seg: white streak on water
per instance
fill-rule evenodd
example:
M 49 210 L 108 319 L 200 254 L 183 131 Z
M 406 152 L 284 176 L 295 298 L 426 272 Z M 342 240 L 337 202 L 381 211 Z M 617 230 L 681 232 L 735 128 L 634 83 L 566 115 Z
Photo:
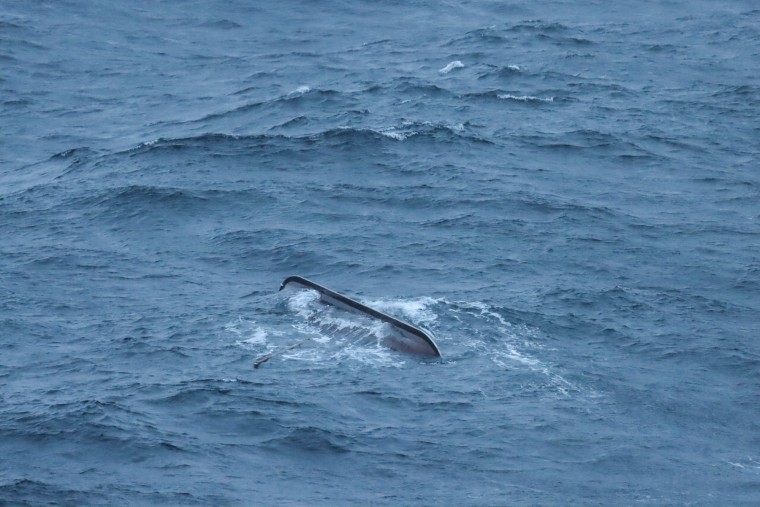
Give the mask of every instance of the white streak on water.
M 439 73 L 443 74 L 447 74 L 453 70 L 456 69 L 465 67 L 464 66 L 464 65 L 461 61 L 457 60 L 451 62 L 444 67 L 439 70 Z
M 541 102 L 550 103 L 554 101 L 554 97 L 550 97 L 544 98 L 534 96 L 522 95 L 524 96 L 519 96 L 508 94 L 500 94 L 496 96 L 503 100 L 508 100 L 524 102 Z
M 268 338 L 270 334 L 280 334 L 274 332 L 270 333 L 268 330 L 261 326 L 255 321 L 240 318 L 236 321 L 225 324 L 225 330 L 239 338 L 235 341 L 235 345 L 248 349 L 255 349 L 260 350 L 262 346 L 267 345 L 271 348 L 271 344 L 268 344 Z
M 408 137 L 415 134 L 417 132 L 407 133 L 396 132 L 392 127 L 391 129 L 377 131 L 382 135 L 392 139 L 400 141 L 404 141 Z
M 442 300 L 429 297 L 422 297 L 417 299 L 403 300 L 369 300 L 364 303 L 380 311 L 400 318 L 403 320 L 408 320 L 414 323 L 431 323 L 437 320 L 437 316 L 430 307 Z

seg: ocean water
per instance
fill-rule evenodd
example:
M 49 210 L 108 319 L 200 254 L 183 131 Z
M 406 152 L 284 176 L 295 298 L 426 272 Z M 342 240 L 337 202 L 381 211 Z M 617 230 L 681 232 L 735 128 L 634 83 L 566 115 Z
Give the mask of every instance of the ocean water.
M 760 489 L 760 13 L 756 1 L 548 2 L 439 1 L 265 2 L 233 1 L 129 2 L 4 0 L 0 6 L 0 505 L 759 505 Z M 444 357 L 430 361 L 379 346 L 375 323 L 316 303 L 313 292 L 277 292 L 281 280 L 296 273 L 433 332 Z M 256 370 L 253 361 L 269 352 L 276 355 Z

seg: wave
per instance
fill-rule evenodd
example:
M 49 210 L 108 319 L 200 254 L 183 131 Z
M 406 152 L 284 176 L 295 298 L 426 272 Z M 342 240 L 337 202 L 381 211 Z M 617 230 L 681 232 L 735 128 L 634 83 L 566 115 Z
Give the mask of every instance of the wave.
M 140 210 L 142 204 L 148 203 L 153 204 L 176 205 L 180 208 L 191 201 L 207 201 L 208 197 L 202 192 L 195 192 L 187 189 L 155 186 L 149 185 L 128 185 L 128 186 L 108 188 L 100 191 L 94 195 L 81 198 L 85 202 L 107 204 L 109 208 L 114 207 L 135 207 Z
M 514 77 L 523 73 L 523 69 L 519 65 L 513 64 L 504 66 L 490 65 L 485 65 L 488 69 L 478 74 L 478 79 L 484 79 L 492 77 L 498 77 L 496 78 L 506 79 Z
M 646 157 L 657 158 L 657 155 L 626 139 L 622 139 L 614 134 L 591 129 L 580 129 L 562 133 L 549 133 L 538 135 L 525 135 L 520 137 L 521 142 L 538 147 L 553 150 L 573 150 L 596 149 L 601 148 L 615 150 L 615 154 L 621 157 Z
M 21 25 L 10 21 L 0 20 L 0 30 L 7 32 L 13 30 L 22 30 L 25 28 Z
M 299 426 L 290 430 L 287 435 L 270 439 L 264 442 L 264 447 L 275 449 L 279 452 L 285 452 L 298 455 L 307 454 L 342 454 L 351 452 L 356 446 L 353 439 L 344 434 L 312 426 Z
M 247 233 L 239 231 L 235 233 L 225 234 L 212 239 L 212 244 L 216 245 L 221 249 L 229 250 L 229 255 L 244 263 L 267 261 L 268 269 L 276 269 L 283 273 L 297 270 L 304 266 L 330 265 L 336 258 L 332 253 L 315 250 L 310 238 L 306 238 L 291 231 L 284 232 L 275 230 L 270 232 L 264 231 Z
M 755 105 L 760 104 L 760 86 L 748 85 L 721 85 L 718 90 L 711 94 L 712 97 L 722 99 L 727 99 L 736 103 L 744 105 Z
M 0 189 L 0 197 L 26 192 L 36 188 L 46 186 L 62 178 L 95 158 L 96 152 L 87 147 L 76 147 L 53 155 L 44 161 L 26 165 L 3 175 L 3 183 Z
M 553 95 L 549 96 L 538 96 L 513 93 L 508 93 L 501 90 L 490 90 L 486 91 L 469 93 L 462 96 L 463 98 L 471 100 L 484 100 L 482 99 L 505 101 L 520 103 L 533 106 L 538 106 L 560 102 L 572 102 L 570 98 Z
M 286 97 L 290 98 L 298 96 L 301 96 L 308 93 L 312 91 L 310 87 L 305 85 L 302 85 L 287 94 Z
M 464 68 L 464 64 L 461 61 L 457 60 L 451 62 L 444 67 L 439 70 L 440 75 L 441 74 L 447 74 L 451 72 L 453 70 L 461 68 Z
M 142 143 L 124 153 L 134 156 L 141 154 L 201 149 L 212 150 L 219 155 L 240 149 L 255 150 L 259 153 L 262 148 L 277 145 L 284 147 L 288 146 L 305 148 L 324 143 L 331 145 L 337 145 L 361 147 L 366 144 L 388 141 L 404 141 L 411 139 L 438 141 L 460 140 L 482 143 L 492 143 L 487 139 L 468 133 L 469 124 L 463 123 L 451 125 L 426 121 L 415 121 L 405 120 L 399 124 L 386 127 L 337 127 L 318 132 L 294 136 L 273 133 L 242 135 L 218 133 L 206 133 L 195 136 L 180 138 L 161 138 Z M 303 124 L 304 119 L 299 116 L 290 121 Z
M 451 125 L 431 122 L 405 121 L 401 125 L 380 129 L 376 131 L 382 135 L 398 141 L 403 141 L 414 137 L 445 140 L 459 139 L 483 143 L 490 143 L 489 140 L 473 135 L 467 133 L 468 124 L 461 123 Z
M 550 103 L 554 102 L 554 97 L 539 97 L 527 95 L 498 94 L 497 98 L 504 100 L 508 100 L 513 101 L 529 103 Z
M 437 84 L 431 82 L 427 80 L 410 76 L 396 77 L 389 82 L 375 84 L 369 89 L 377 91 L 382 90 L 387 90 L 399 96 L 403 95 L 422 94 L 426 96 L 440 97 L 443 96 L 454 96 L 453 92 Z
M 535 32 L 547 34 L 548 33 L 563 33 L 571 30 L 568 26 L 558 22 L 548 22 L 538 19 L 531 19 L 506 27 L 504 31 L 513 32 Z
M 282 117 L 295 110 L 298 116 L 323 116 L 332 113 L 332 117 L 344 114 L 348 111 L 367 111 L 362 105 L 366 100 L 366 95 L 383 95 L 398 103 L 404 103 L 432 97 L 441 98 L 446 97 L 457 98 L 456 94 L 437 83 L 411 76 L 401 76 L 385 81 L 366 83 L 364 88 L 352 90 L 317 89 L 302 85 L 284 94 L 262 100 L 254 100 L 225 110 L 208 113 L 198 118 L 180 123 L 188 127 L 199 126 L 205 129 L 213 128 L 214 124 L 227 125 L 231 120 L 239 124 L 241 118 L 255 117 L 260 119 L 262 116 L 275 117 L 279 125 L 287 121 Z M 446 74 L 465 65 L 457 60 L 442 68 L 440 74 Z M 244 96 L 256 89 L 248 87 L 235 92 L 232 96 Z M 304 113 L 304 109 L 308 109 L 309 114 Z
M 213 21 L 206 21 L 201 24 L 202 27 L 216 29 L 225 31 L 230 30 L 243 28 L 243 26 L 236 22 L 226 19 L 220 19 Z
M 284 131 L 298 127 L 301 131 L 312 125 L 307 116 L 300 115 L 263 133 L 252 134 L 204 133 L 192 136 L 159 138 L 143 142 L 125 150 L 109 153 L 97 152 L 86 147 L 68 149 L 52 156 L 44 161 L 24 166 L 3 175 L 4 183 L 0 196 L 7 196 L 60 183 L 73 183 L 77 179 L 81 182 L 71 196 L 75 197 L 89 185 L 98 190 L 97 199 L 104 199 L 103 186 L 97 181 L 108 177 L 111 182 L 106 192 L 118 192 L 122 198 L 136 198 L 141 195 L 163 202 L 181 197 L 210 198 L 209 194 L 196 193 L 188 184 L 187 190 L 172 182 L 176 180 L 171 174 L 171 160 L 198 152 L 204 157 L 222 157 L 239 158 L 253 154 L 283 157 L 294 156 L 301 157 L 320 149 L 358 150 L 395 143 L 461 143 L 494 144 L 490 140 L 477 134 L 469 123 L 447 124 L 429 121 L 404 120 L 385 126 L 339 126 L 314 132 L 304 132 L 297 135 L 286 135 Z M 144 174 L 136 169 L 131 169 L 135 164 L 131 160 L 156 157 L 155 163 L 168 168 L 157 173 Z M 365 114 L 360 111 L 345 119 L 352 121 L 366 121 Z M 156 184 L 157 180 L 169 185 Z
M 118 154 L 132 157 L 144 155 L 151 155 L 176 152 L 201 150 L 205 151 L 212 150 L 215 155 L 237 155 L 242 150 L 246 151 L 251 150 L 257 151 L 275 144 L 286 144 L 296 139 L 280 134 L 263 134 L 243 135 L 209 132 L 194 136 L 173 138 L 159 138 L 141 143 L 136 146 Z
M 595 41 L 582 37 L 575 37 L 571 36 L 567 37 L 557 37 L 545 34 L 541 34 L 536 37 L 548 41 L 556 45 L 563 46 L 589 46 L 595 44 Z
M 281 129 L 287 129 L 297 127 L 303 127 L 308 126 L 310 122 L 309 118 L 305 115 L 300 115 L 285 121 L 283 123 L 273 126 L 268 129 L 270 131 Z
M 500 26 L 493 25 L 466 32 L 464 35 L 451 39 L 443 46 L 474 45 L 504 45 L 517 40 L 523 40 L 526 33 L 540 40 L 547 40 L 560 44 L 585 45 L 593 43 L 592 41 L 573 33 L 577 30 L 561 23 L 538 20 L 528 20 L 516 24 Z
M 22 479 L 10 480 L 0 486 L 0 498 L 4 499 L 3 503 L 9 499 L 9 504 L 22 505 L 32 505 L 44 503 L 49 505 L 58 504 L 85 505 L 83 504 L 101 503 L 105 504 L 113 502 L 114 498 L 110 495 L 90 489 L 84 490 L 69 488 L 54 483 L 28 479 Z
M 353 94 L 331 89 L 313 89 L 306 85 L 302 85 L 285 94 L 269 99 L 247 103 L 229 110 L 211 113 L 185 123 L 192 124 L 203 124 L 220 119 L 229 119 L 270 108 L 301 106 L 309 103 L 315 107 L 322 107 L 330 105 L 345 107 L 355 107 L 355 100 Z M 233 93 L 232 95 L 244 95 L 255 88 L 248 87 Z
M 648 42 L 641 45 L 647 51 L 655 53 L 665 53 L 672 54 L 679 53 L 683 52 L 685 48 L 681 46 L 676 45 L 667 43 L 652 43 Z
M 189 218 L 216 210 L 223 210 L 239 201 L 271 202 L 275 197 L 259 189 L 195 189 L 170 186 L 132 184 L 89 190 L 77 191 L 75 195 L 68 195 L 53 206 L 52 210 L 67 210 L 75 209 L 89 219 L 97 217 L 119 227 L 137 226 L 144 229 L 145 235 L 153 227 L 168 231 L 172 223 L 179 221 L 183 223 Z

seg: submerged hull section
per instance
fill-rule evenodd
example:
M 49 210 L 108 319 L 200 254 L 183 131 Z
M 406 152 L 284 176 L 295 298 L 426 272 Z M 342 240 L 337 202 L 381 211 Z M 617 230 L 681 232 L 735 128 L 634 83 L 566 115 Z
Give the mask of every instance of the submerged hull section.
M 326 288 L 312 281 L 299 276 L 290 276 L 281 283 L 280 290 L 289 287 L 314 290 L 319 293 L 321 301 L 341 309 L 357 313 L 377 319 L 389 325 L 391 332 L 385 337 L 386 343 L 390 348 L 401 351 L 411 353 L 435 357 L 441 357 L 440 351 L 429 333 L 419 328 L 367 306 L 343 295 Z

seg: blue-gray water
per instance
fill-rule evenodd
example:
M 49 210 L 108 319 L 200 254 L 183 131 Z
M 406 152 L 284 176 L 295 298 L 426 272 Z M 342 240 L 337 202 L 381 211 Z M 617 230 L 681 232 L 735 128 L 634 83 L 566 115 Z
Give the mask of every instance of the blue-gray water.
M 0 9 L 0 504 L 463 505 L 759 505 L 760 486 L 760 11 L 754 1 L 552 2 L 432 1 L 126 2 L 5 0 Z M 277 293 L 280 281 L 297 273 L 433 331 L 444 358 L 430 361 L 387 350 L 373 342 L 371 324 L 314 303 L 307 293 Z M 254 359 L 307 338 L 313 339 L 253 370 Z

